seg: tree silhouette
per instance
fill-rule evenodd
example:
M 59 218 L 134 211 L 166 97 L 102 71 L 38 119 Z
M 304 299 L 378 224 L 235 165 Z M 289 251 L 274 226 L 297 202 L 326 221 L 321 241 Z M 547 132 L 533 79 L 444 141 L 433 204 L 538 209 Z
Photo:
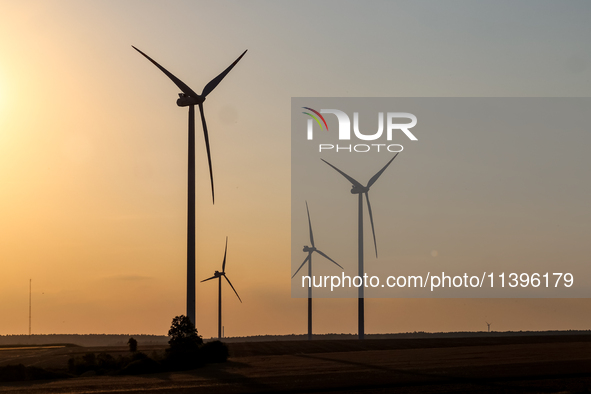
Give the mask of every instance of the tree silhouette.
M 136 352 L 137 350 L 137 340 L 136 340 L 132 337 L 128 340 L 127 345 L 128 343 L 129 347 L 130 352 Z
M 198 334 L 196 328 L 188 317 L 184 315 L 174 317 L 172 321 L 171 327 L 167 334 L 172 338 L 169 341 L 170 349 L 168 351 L 182 353 L 187 353 L 196 352 L 201 344 L 203 344 L 203 340 Z

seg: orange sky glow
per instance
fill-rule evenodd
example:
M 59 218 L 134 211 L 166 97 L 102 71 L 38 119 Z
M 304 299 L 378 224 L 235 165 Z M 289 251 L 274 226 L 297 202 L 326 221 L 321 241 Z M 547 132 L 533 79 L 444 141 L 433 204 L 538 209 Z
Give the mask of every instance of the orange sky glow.
M 176 106 L 177 88 L 130 46 L 135 44 L 197 91 L 247 49 L 247 54 L 204 103 L 211 141 L 217 201 L 212 205 L 201 124 L 196 128 L 197 282 L 210 276 L 222 265 L 225 237 L 229 236 L 227 272 L 243 301 L 241 305 L 228 286 L 223 289 L 225 336 L 306 333 L 306 300 L 291 298 L 290 191 L 290 98 L 301 96 L 590 96 L 591 58 L 588 47 L 590 4 L 578 3 L 558 14 L 551 3 L 539 6 L 539 15 L 521 26 L 519 22 L 536 3 L 530 2 L 475 5 L 465 1 L 446 9 L 437 2 L 295 2 L 181 1 L 170 4 L 153 1 L 48 1 L 3 2 L 0 18 L 0 335 L 28 333 L 28 285 L 32 278 L 33 333 L 129 333 L 166 334 L 173 316 L 185 313 L 187 110 Z M 378 299 L 366 301 L 366 333 L 484 330 L 492 320 L 494 330 L 587 329 L 591 324 L 588 299 L 561 300 L 531 299 Z M 325 299 L 315 301 L 315 333 L 355 333 L 357 328 L 355 299 Z M 208 338 L 217 334 L 217 283 L 197 284 L 197 329 Z M 352 32 L 351 23 L 361 25 Z

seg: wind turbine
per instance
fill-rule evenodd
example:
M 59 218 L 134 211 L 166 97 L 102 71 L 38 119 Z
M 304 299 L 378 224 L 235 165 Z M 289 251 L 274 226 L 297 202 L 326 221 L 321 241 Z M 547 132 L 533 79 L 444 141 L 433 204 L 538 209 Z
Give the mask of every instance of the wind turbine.
M 207 84 L 200 95 L 196 93 L 189 87 L 179 79 L 143 52 L 134 46 L 131 46 L 163 72 L 182 92 L 177 100 L 177 105 L 181 107 L 189 106 L 188 149 L 188 210 L 187 233 L 187 315 L 193 324 L 196 324 L 195 315 L 195 105 L 198 105 L 202 123 L 207 154 L 211 184 L 212 196 L 212 201 L 215 203 L 213 174 L 208 133 L 204 113 L 203 104 L 208 94 L 212 92 L 223 79 L 246 53 L 245 51 L 228 67 L 221 73 Z
M 364 259 L 363 236 L 363 194 L 366 198 L 372 231 L 376 256 L 377 258 L 377 242 L 376 242 L 371 205 L 369 200 L 368 193 L 371 187 L 377 180 L 395 158 L 397 157 L 398 152 L 394 157 L 379 171 L 370 179 L 366 186 L 364 186 L 353 178 L 326 161 L 321 159 L 323 161 L 342 175 L 351 182 L 352 186 L 351 193 L 359 195 L 358 200 L 358 276 L 364 277 Z M 364 284 L 358 288 L 358 331 L 359 339 L 364 339 Z
M 488 327 L 488 331 L 490 334 L 490 327 L 492 323 L 490 323 L 486 322 L 486 323 Z
M 241 303 L 242 303 L 241 299 L 230 281 L 226 275 L 225 271 L 227 250 L 227 242 L 228 238 L 226 236 L 226 244 L 223 262 L 222 265 L 222 271 L 220 272 L 216 270 L 213 276 L 201 281 L 202 282 L 208 281 L 213 279 L 218 278 L 219 282 L 218 301 L 218 338 L 222 339 L 222 277 L 224 277 L 236 294 Z
M 308 340 L 312 340 L 312 288 L 311 284 L 312 278 L 312 255 L 315 251 L 322 256 L 329 260 L 338 266 L 342 269 L 344 268 L 324 253 L 316 248 L 315 246 L 311 223 L 307 201 L 306 200 L 306 205 L 308 217 L 311 247 L 307 246 L 304 246 L 303 251 L 308 253 L 307 257 L 293 275 L 292 280 L 302 267 L 308 262 L 308 275 L 311 279 L 310 280 L 310 285 L 308 288 Z

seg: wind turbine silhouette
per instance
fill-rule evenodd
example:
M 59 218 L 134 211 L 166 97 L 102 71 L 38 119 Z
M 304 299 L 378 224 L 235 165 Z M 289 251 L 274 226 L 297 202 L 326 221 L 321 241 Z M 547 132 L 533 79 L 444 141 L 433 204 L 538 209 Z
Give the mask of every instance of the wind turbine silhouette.
M 311 279 L 310 280 L 311 283 L 312 279 L 312 255 L 315 251 L 322 256 L 329 260 L 338 266 L 342 269 L 344 268 L 324 253 L 316 248 L 315 246 L 313 234 L 309 212 L 307 201 L 306 200 L 306 205 L 308 217 L 310 238 L 311 247 L 307 246 L 304 246 L 303 251 L 308 253 L 307 257 L 293 275 L 292 280 L 302 267 L 308 262 L 308 275 Z M 308 340 L 312 340 L 312 287 L 310 282 L 310 286 L 308 288 Z
M 223 79 L 246 53 L 245 51 L 228 67 L 221 73 L 207 84 L 200 95 L 196 93 L 189 87 L 179 79 L 143 52 L 134 46 L 131 46 L 163 72 L 182 92 L 177 100 L 177 105 L 181 107 L 189 106 L 188 149 L 188 210 L 187 233 L 187 315 L 193 324 L 196 324 L 195 315 L 195 105 L 198 105 L 202 123 L 207 154 L 211 184 L 212 196 L 212 200 L 215 204 L 213 175 L 208 132 L 204 113 L 203 104 L 208 94 L 212 92 Z
M 363 195 L 365 195 L 367 203 L 374 242 L 375 251 L 377 256 L 377 244 L 375 234 L 371 205 L 369 200 L 368 193 L 371 187 L 395 158 L 397 157 L 398 152 L 394 157 L 379 171 L 370 179 L 366 187 L 333 165 L 322 159 L 320 159 L 342 175 L 351 182 L 352 186 L 351 193 L 359 195 L 358 200 L 358 276 L 364 277 L 364 258 L 363 235 Z M 364 339 L 364 284 L 358 288 L 358 331 L 359 339 Z
M 205 282 L 213 279 L 218 278 L 219 282 L 218 299 L 218 338 L 222 339 L 222 281 L 222 277 L 224 277 L 236 294 L 241 303 L 242 303 L 241 299 L 230 281 L 226 275 L 225 271 L 227 250 L 227 242 L 228 238 L 226 236 L 226 244 L 222 266 L 222 271 L 220 272 L 216 270 L 213 276 L 200 282 Z
M 488 327 L 488 331 L 490 334 L 490 327 L 492 323 L 490 323 L 486 322 L 486 323 Z

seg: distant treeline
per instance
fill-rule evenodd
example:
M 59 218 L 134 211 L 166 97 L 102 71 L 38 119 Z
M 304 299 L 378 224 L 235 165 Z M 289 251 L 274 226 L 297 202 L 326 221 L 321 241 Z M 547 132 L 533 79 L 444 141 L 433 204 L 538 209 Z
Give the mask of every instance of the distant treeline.
M 0 335 L 0 346 L 15 345 L 71 344 L 88 347 L 97 346 L 127 346 L 127 342 L 131 336 L 137 340 L 139 346 L 160 345 L 168 345 L 169 337 L 162 335 L 128 334 L 38 334 L 36 335 Z M 366 339 L 447 338 L 530 336 L 567 335 L 591 335 L 591 330 L 563 330 L 561 331 L 495 331 L 487 332 L 483 331 L 477 332 L 438 332 L 432 333 L 420 331 L 416 332 L 381 334 L 365 334 Z M 280 341 L 297 341 L 307 339 L 307 334 L 290 334 L 288 335 L 265 335 L 223 338 L 223 342 L 257 342 Z M 357 334 L 342 334 L 331 333 L 327 334 L 314 334 L 314 340 L 335 340 L 358 339 Z M 216 340 L 218 338 L 207 338 L 205 342 Z
M 475 332 L 437 332 L 433 333 L 420 331 L 401 333 L 377 334 L 365 334 L 365 339 L 392 339 L 423 338 L 457 338 L 480 337 L 499 337 L 522 336 L 537 336 L 560 335 L 591 335 L 591 330 L 556 330 L 552 331 L 491 331 L 490 333 L 485 331 Z M 307 339 L 307 334 L 292 334 L 288 335 L 266 335 L 239 337 L 223 338 L 223 342 L 257 342 L 280 341 L 299 341 Z M 349 339 L 353 340 L 358 339 L 358 334 L 346 334 L 329 333 L 327 334 L 314 334 L 313 338 L 317 340 L 344 340 Z
M 168 345 L 169 336 L 157 335 L 135 334 L 36 334 L 34 335 L 0 335 L 0 346 L 13 345 L 36 345 L 59 344 L 71 344 L 88 347 L 99 346 L 126 346 L 130 337 L 136 338 L 139 346 L 156 345 Z

